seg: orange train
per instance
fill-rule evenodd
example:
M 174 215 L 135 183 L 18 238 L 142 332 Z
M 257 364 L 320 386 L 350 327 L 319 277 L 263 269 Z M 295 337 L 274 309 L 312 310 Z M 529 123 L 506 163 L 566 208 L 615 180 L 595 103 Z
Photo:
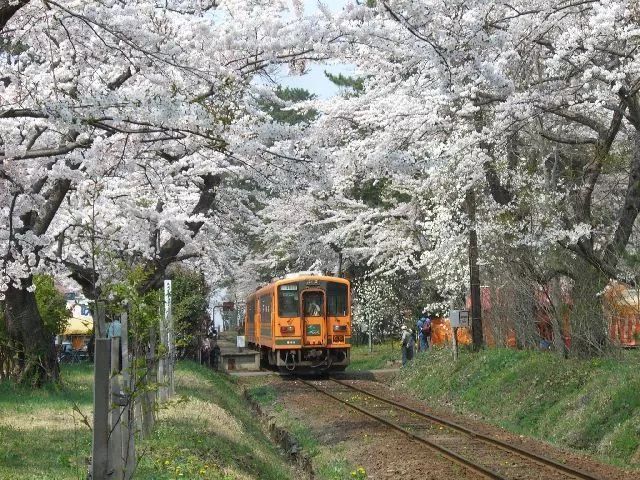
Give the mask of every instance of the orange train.
M 247 346 L 261 352 L 261 364 L 279 368 L 282 371 L 342 371 L 348 366 L 350 358 L 351 322 L 351 290 L 349 281 L 343 278 L 309 274 L 294 274 L 272 282 L 247 297 L 244 324 L 244 333 Z

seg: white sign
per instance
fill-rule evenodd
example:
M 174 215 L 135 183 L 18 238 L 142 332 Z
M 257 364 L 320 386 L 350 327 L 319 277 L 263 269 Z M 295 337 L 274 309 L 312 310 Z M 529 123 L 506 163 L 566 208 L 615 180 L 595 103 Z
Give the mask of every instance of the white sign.
M 240 348 L 245 348 L 245 336 L 239 336 L 241 335 L 237 336 L 237 347 Z
M 165 320 L 169 318 L 171 314 L 172 287 L 172 283 L 171 280 L 164 280 L 164 296 L 165 316 Z
M 470 327 L 469 316 L 469 310 L 450 310 L 450 323 L 452 328 L 456 328 L 463 327 L 468 328 Z

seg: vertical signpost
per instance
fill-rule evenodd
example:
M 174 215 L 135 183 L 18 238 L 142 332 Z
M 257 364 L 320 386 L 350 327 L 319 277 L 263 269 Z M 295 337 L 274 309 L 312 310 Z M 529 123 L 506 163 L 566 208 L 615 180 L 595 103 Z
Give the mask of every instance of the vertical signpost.
M 175 354 L 174 349 L 174 338 L 172 312 L 172 285 L 171 280 L 164 280 L 164 304 L 165 308 L 164 317 L 164 333 L 161 328 L 161 334 L 163 334 L 162 343 L 166 346 L 167 355 L 164 360 L 165 364 L 164 372 L 166 376 L 167 387 L 165 387 L 164 398 L 166 398 L 173 395 L 175 387 L 174 382 L 174 358 Z
M 469 328 L 469 310 L 455 310 L 451 309 L 450 312 L 450 323 L 452 330 L 452 343 L 454 360 L 457 360 L 458 356 L 458 349 L 457 332 L 459 327 Z

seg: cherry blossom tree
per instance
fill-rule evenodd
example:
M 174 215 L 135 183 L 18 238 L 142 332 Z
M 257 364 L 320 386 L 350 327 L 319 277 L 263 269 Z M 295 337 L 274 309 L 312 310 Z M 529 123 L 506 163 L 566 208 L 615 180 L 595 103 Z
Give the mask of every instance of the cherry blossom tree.
M 24 376 L 36 371 L 37 382 L 57 375 L 51 340 L 43 335 L 31 287 L 33 271 L 63 266 L 95 297 L 99 292 L 100 261 L 95 248 L 145 262 L 152 271 L 147 288 L 156 287 L 169 263 L 210 253 L 213 243 L 202 238 L 220 231 L 225 218 L 243 209 L 245 196 L 238 198 L 240 178 L 269 177 L 286 161 L 267 152 L 279 132 L 263 122 L 257 99 L 265 88 L 251 83 L 252 78 L 277 64 L 313 57 L 306 45 L 319 39 L 307 33 L 307 21 L 297 14 L 285 15 L 288 2 L 154 2 L 146 1 L 98 3 L 80 0 L 62 5 L 54 1 L 10 4 L 23 7 L 8 12 L 3 3 L 3 85 L 0 109 L 2 222 L 8 226 L 1 239 L 3 249 L 1 279 L 9 335 L 17 346 Z M 220 193 L 224 185 L 230 187 L 226 195 Z

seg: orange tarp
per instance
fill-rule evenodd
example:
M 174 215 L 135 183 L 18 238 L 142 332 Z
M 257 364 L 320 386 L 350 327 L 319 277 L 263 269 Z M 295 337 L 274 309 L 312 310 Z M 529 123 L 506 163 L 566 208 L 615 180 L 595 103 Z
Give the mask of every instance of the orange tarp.
M 619 283 L 612 283 L 605 291 L 605 308 L 609 321 L 609 328 L 610 338 L 615 342 L 627 347 L 640 346 L 640 290 L 626 287 Z
M 604 290 L 603 307 L 609 322 L 609 333 L 611 340 L 625 347 L 640 347 L 640 289 L 630 288 L 617 282 L 613 282 Z M 483 322 L 483 331 L 486 343 L 491 346 L 497 343 L 492 330 L 492 322 L 502 322 L 504 330 L 505 344 L 511 347 L 516 347 L 515 333 L 508 319 L 494 318 L 492 314 L 492 302 L 500 303 L 500 290 L 492 290 L 487 287 L 482 287 L 481 294 L 481 299 Z M 535 312 L 540 338 L 551 341 L 553 336 L 548 311 L 550 307 L 548 298 L 541 289 L 536 294 L 537 307 Z M 448 319 L 439 318 L 434 320 L 432 343 L 437 344 L 451 342 L 451 330 Z M 563 299 L 570 308 L 563 315 L 562 335 L 566 344 L 570 347 L 570 327 L 569 314 L 573 301 L 567 292 Z M 465 329 L 459 329 L 459 343 L 464 344 L 471 342 L 470 332 Z M 467 308 L 470 308 L 470 299 L 467 299 Z
M 432 330 L 431 343 L 434 345 L 447 344 L 451 344 L 452 340 L 452 329 L 448 318 L 439 317 L 432 319 Z M 471 344 L 471 337 L 469 329 L 465 328 L 459 328 L 457 332 L 457 339 L 459 344 Z

